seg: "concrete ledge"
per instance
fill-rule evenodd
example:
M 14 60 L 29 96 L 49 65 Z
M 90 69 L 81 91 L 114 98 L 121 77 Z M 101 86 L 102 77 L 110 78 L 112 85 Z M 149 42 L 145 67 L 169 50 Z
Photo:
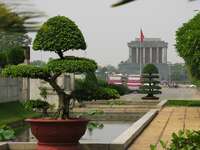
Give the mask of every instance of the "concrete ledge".
M 132 142 L 143 130 L 152 120 L 156 115 L 158 111 L 159 110 L 153 109 L 155 110 L 151 110 L 148 112 L 141 118 L 137 121 L 130 127 L 119 136 L 113 141 L 112 142 L 110 145 L 110 150 L 125 150 Z
M 0 150 L 8 150 L 8 144 L 6 143 L 0 142 Z
M 36 150 L 37 144 L 36 142 L 9 142 L 8 145 L 8 150 Z

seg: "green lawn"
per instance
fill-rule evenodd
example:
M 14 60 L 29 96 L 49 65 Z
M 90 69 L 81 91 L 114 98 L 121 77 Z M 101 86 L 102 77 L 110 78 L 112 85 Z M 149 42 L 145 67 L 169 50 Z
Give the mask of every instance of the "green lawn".
M 200 106 L 200 100 L 168 100 L 167 104 L 165 105 L 168 106 L 183 106 L 192 107 L 196 107 Z
M 39 114 L 34 112 L 27 111 L 19 101 L 15 102 L 1 103 L 0 104 L 0 125 L 13 123 L 14 122 L 20 121 L 25 119 L 26 118 L 30 118 L 39 116 Z

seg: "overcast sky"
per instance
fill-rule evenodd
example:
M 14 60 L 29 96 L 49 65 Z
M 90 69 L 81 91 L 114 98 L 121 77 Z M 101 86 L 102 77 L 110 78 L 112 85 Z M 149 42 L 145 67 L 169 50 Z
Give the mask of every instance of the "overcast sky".
M 161 38 L 163 40 L 169 43 L 168 50 L 168 61 L 175 62 L 182 62 L 182 59 L 178 55 L 173 45 L 175 44 L 175 32 L 182 24 L 190 19 L 198 12 L 193 11 L 200 8 L 200 4 L 199 0 L 193 2 L 189 2 L 186 0 L 141 0 L 116 8 L 111 8 L 110 5 L 118 0 L 32 0 L 38 10 L 45 12 L 47 16 L 44 21 L 53 16 L 58 15 L 64 15 L 75 21 L 83 33 L 87 44 L 87 52 L 77 52 L 74 54 L 95 59 L 100 65 L 106 65 L 110 64 L 116 66 L 120 61 L 124 61 L 128 59 L 128 48 L 127 43 L 139 36 L 140 27 L 142 29 L 145 37 Z M 55 57 L 54 53 L 38 52 L 32 52 L 31 55 L 32 60 L 40 59 L 45 60 L 49 57 Z M 34 38 L 34 34 L 30 35 Z M 69 53 L 70 56 L 73 53 Z

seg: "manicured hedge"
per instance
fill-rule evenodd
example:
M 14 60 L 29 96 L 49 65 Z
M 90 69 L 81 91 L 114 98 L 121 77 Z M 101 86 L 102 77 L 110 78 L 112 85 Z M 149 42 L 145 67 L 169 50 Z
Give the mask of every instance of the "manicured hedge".
M 170 106 L 184 106 L 193 107 L 198 106 L 199 108 L 200 104 L 200 100 L 168 100 L 167 104 L 165 105 Z

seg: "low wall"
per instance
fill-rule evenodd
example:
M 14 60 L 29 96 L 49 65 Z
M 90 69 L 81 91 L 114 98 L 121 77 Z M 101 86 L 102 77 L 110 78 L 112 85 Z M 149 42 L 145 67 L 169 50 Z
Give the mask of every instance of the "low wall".
M 28 91 L 24 88 L 23 83 L 23 79 L 21 78 L 4 78 L 0 77 L 0 103 L 10 102 L 13 101 L 25 99 L 25 95 Z

